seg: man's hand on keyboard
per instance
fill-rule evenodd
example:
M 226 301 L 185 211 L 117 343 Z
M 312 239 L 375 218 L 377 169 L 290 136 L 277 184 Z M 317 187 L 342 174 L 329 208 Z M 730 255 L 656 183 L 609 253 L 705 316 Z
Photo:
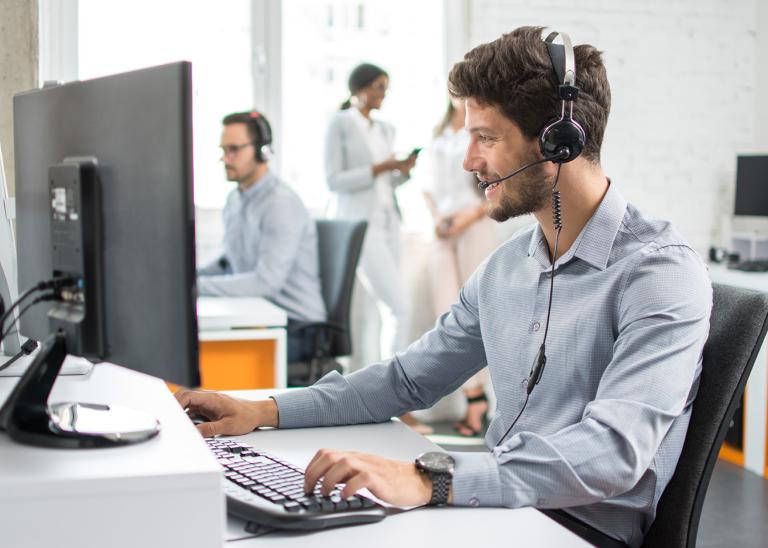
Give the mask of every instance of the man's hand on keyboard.
M 311 492 L 318 481 L 322 478 L 322 493 L 328 495 L 338 483 L 346 484 L 341 494 L 342 498 L 351 496 L 361 489 L 366 488 L 383 501 L 400 506 L 415 506 L 427 504 L 431 500 L 432 490 L 431 481 L 423 474 L 418 471 L 413 463 L 397 461 L 367 454 L 326 449 L 320 449 L 305 470 L 305 492 Z
M 277 427 L 277 407 L 274 400 L 250 401 L 236 399 L 220 393 L 195 390 L 180 389 L 174 395 L 181 406 L 190 414 L 204 417 L 210 421 L 195 425 L 203 437 L 212 437 L 216 435 L 240 435 L 248 433 L 261 426 Z

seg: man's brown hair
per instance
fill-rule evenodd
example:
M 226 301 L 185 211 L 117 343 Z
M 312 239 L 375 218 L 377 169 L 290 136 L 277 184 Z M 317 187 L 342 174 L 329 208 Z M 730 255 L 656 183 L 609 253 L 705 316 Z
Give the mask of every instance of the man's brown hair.
M 480 105 L 493 105 L 517 125 L 527 138 L 538 140 L 539 133 L 549 121 L 559 118 L 562 103 L 558 95 L 559 82 L 542 38 L 543 27 L 521 27 L 491 42 L 477 46 L 466 54 L 463 60 L 453 66 L 448 81 L 450 93 L 457 97 L 475 99 Z M 573 104 L 573 119 L 583 127 L 586 134 L 586 143 L 581 156 L 597 164 L 600 159 L 600 150 L 610 109 L 610 89 L 602 59 L 602 53 L 590 45 L 574 46 L 576 69 L 576 85 L 580 90 L 578 98 Z

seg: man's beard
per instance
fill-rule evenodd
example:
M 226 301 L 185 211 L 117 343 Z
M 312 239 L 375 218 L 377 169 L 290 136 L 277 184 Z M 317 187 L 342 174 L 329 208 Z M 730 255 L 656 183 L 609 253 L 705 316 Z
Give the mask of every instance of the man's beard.
M 501 184 L 506 186 L 501 189 L 501 194 L 498 205 L 489 207 L 488 216 L 498 222 L 503 222 L 511 218 L 529 214 L 542 209 L 546 204 L 550 195 L 550 185 L 547 179 L 544 166 L 541 164 L 533 166 Z

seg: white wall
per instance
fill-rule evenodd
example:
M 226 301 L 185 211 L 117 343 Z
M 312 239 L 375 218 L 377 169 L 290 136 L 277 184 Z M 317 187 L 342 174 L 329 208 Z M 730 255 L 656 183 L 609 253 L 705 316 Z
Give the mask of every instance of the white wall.
M 568 32 L 576 43 L 590 43 L 602 50 L 612 88 L 613 102 L 602 154 L 604 168 L 626 197 L 649 216 L 670 219 L 699 252 L 705 251 L 712 242 L 719 242 L 722 217 L 732 211 L 736 153 L 756 150 L 757 60 L 758 0 L 667 0 L 583 0 L 576 4 L 567 1 L 477 0 L 470 2 L 470 44 L 474 46 L 523 25 L 543 25 Z M 761 50 L 766 52 L 764 29 Z M 760 7 L 764 22 L 767 8 Z M 763 73 L 763 90 L 768 89 Z M 763 152 L 768 149 L 763 139 Z
M 26 0 L 3 0 L 0 10 L 0 142 L 10 195 L 15 195 L 12 98 L 14 94 L 34 88 L 37 84 L 38 52 L 38 16 L 37 3 Z
M 756 35 L 755 46 L 757 81 L 757 92 L 755 96 L 756 112 L 755 125 L 755 144 L 758 149 L 764 152 L 768 152 L 768 2 L 758 0 L 756 10 Z

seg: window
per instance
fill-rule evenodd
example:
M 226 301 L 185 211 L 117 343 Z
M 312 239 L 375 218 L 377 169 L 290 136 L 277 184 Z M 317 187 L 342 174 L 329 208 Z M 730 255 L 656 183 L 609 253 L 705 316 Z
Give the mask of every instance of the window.
M 324 137 L 328 120 L 348 96 L 347 79 L 350 70 L 360 62 L 372 62 L 387 70 L 390 76 L 390 90 L 379 116 L 397 127 L 396 151 L 404 157 L 413 148 L 427 145 L 447 103 L 446 83 L 444 71 L 443 0 L 390 0 L 386 2 L 375 0 L 291 0 L 282 4 L 282 101 L 283 125 L 282 178 L 299 191 L 307 206 L 314 211 L 324 210 L 329 196 L 325 181 L 323 159 Z M 416 179 L 398 190 L 406 228 L 415 229 L 429 221 Z
M 219 158 L 219 144 L 222 116 L 234 111 L 251 109 L 253 105 L 253 90 L 251 34 L 251 0 L 229 0 L 225 2 L 191 2 L 182 0 L 107 2 L 96 0 L 78 0 L 78 78 L 85 79 L 181 60 L 192 61 L 193 71 L 195 201 L 199 206 L 221 207 L 231 186 L 226 184 Z
M 276 152 L 275 167 L 283 179 L 300 193 L 308 207 L 317 214 L 324 210 L 329 196 L 324 177 L 323 142 L 328 120 L 348 94 L 346 80 L 350 70 L 361 61 L 374 62 L 389 71 L 391 88 L 380 116 L 396 126 L 398 155 L 427 144 L 446 106 L 443 29 L 445 0 L 391 0 L 384 2 L 377 0 L 230 0 L 226 2 L 171 0 L 152 2 L 148 0 L 118 1 L 81 0 L 72 3 L 77 13 L 77 50 L 78 78 L 83 79 L 185 59 L 193 63 L 194 97 L 195 202 L 204 209 L 221 208 L 232 185 L 226 184 L 218 153 L 221 118 L 229 112 L 262 108 L 273 124 Z M 407 230 L 429 222 L 418 184 L 418 168 L 412 181 L 398 190 Z

